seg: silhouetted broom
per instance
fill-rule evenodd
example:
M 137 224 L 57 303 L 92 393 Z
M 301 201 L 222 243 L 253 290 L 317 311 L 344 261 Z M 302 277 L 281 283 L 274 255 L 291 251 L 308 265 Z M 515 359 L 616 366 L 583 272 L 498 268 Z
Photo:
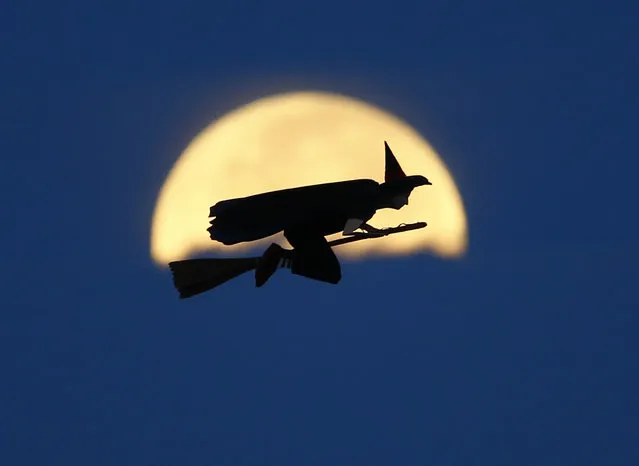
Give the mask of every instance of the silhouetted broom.
M 185 299 L 212 289 L 246 272 L 256 269 L 260 259 L 258 256 L 248 258 L 211 258 L 189 259 L 171 262 L 168 264 L 172 272 L 174 285 L 180 295 L 180 299 Z M 366 239 L 381 237 L 397 233 L 426 227 L 425 221 L 401 226 L 385 229 L 379 234 L 357 233 L 351 236 L 334 240 L 328 243 L 331 247 Z

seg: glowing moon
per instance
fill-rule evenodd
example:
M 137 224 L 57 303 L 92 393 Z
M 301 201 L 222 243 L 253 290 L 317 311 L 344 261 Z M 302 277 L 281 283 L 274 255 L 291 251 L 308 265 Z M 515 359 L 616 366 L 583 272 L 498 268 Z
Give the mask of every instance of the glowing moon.
M 209 207 L 221 200 L 291 187 L 358 178 L 370 178 L 383 182 L 384 164 L 384 139 L 388 142 L 406 174 L 423 174 L 434 185 L 416 188 L 411 195 L 409 205 L 398 211 L 385 209 L 378 212 L 369 223 L 379 228 L 420 221 L 428 222 L 427 228 L 378 239 L 358 242 L 336 248 L 336 253 L 341 257 L 355 259 L 373 255 L 406 255 L 413 252 L 430 251 L 442 257 L 452 258 L 463 255 L 467 248 L 467 221 L 461 196 L 452 177 L 444 164 L 426 140 L 407 124 L 396 117 L 364 102 L 336 94 L 309 92 L 298 92 L 263 98 L 227 114 L 204 130 L 189 144 L 168 175 L 156 204 L 151 233 L 151 256 L 159 265 L 205 251 L 214 251 L 229 255 L 275 242 L 286 244 L 281 234 L 254 243 L 226 246 L 211 240 L 207 231 Z

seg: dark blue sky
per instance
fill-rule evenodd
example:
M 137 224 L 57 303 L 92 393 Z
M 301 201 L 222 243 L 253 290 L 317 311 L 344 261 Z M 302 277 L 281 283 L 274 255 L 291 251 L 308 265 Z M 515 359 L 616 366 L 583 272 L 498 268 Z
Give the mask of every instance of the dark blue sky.
M 637 162 L 636 135 L 639 72 L 636 7 L 628 2 L 539 2 L 525 7 L 516 2 L 362 3 L 339 2 L 246 4 L 139 2 L 13 2 L 0 9 L 0 115 L 2 138 L 3 249 L 0 342 L 0 462 L 6 466 L 90 465 L 282 465 L 498 465 L 541 466 L 631 465 L 639 463 L 638 278 Z M 333 287 L 282 274 L 257 291 L 248 275 L 200 298 L 179 302 L 167 271 L 156 269 L 149 257 L 149 229 L 155 199 L 169 169 L 190 139 L 214 118 L 235 107 L 273 92 L 310 89 L 342 92 L 381 106 L 409 121 L 436 147 L 458 182 L 470 219 L 470 252 L 462 262 L 447 262 L 428 256 L 345 264 L 343 284 Z

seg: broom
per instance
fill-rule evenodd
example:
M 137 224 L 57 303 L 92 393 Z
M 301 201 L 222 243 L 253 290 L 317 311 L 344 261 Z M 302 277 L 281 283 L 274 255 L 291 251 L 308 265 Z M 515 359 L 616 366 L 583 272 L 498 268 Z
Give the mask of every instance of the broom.
M 255 256 L 247 258 L 210 258 L 190 259 L 175 261 L 169 263 L 173 278 L 173 282 L 182 299 L 188 298 L 214 288 L 232 279 L 257 268 L 260 258 Z M 405 224 L 395 227 L 383 229 L 380 233 L 357 233 L 345 238 L 336 239 L 327 243 L 332 247 L 366 239 L 377 238 L 393 234 L 427 227 L 425 221 L 411 224 Z

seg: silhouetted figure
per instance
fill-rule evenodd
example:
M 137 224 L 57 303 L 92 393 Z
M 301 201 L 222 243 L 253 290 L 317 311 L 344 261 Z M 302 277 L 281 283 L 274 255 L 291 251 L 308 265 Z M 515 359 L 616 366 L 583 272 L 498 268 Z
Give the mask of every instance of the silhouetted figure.
M 184 298 L 212 288 L 248 270 L 255 269 L 256 286 L 260 287 L 280 268 L 288 268 L 294 274 L 337 285 L 341 278 L 340 264 L 331 246 L 348 242 L 341 240 L 328 242 L 325 237 L 340 232 L 345 236 L 352 236 L 353 240 L 384 235 L 425 226 L 425 223 L 397 229 L 377 229 L 367 223 L 380 208 L 400 209 L 408 203 L 409 196 L 415 187 L 432 184 L 422 175 L 407 176 L 385 141 L 385 181 L 381 184 L 371 179 L 362 179 L 314 185 L 269 192 L 246 197 L 221 201 L 210 208 L 209 217 L 213 218 L 208 229 L 211 239 L 229 245 L 259 240 L 281 232 L 294 249 L 288 250 L 274 243 L 267 249 L 261 258 L 231 259 L 200 259 L 170 262 L 174 277 L 174 283 Z M 357 229 L 364 230 L 366 234 L 356 233 Z

